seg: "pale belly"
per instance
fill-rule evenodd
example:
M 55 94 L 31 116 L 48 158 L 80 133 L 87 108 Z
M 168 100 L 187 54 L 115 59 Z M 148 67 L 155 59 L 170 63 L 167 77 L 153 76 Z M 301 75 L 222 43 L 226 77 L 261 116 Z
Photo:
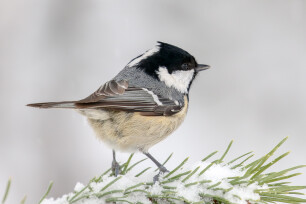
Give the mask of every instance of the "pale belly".
M 147 151 L 148 149 L 168 136 L 175 130 L 176 130 L 183 121 L 187 112 L 188 106 L 188 101 L 189 100 L 185 99 L 185 105 L 183 109 L 178 113 L 174 115 L 170 116 L 143 116 L 139 113 L 119 112 L 109 112 L 109 118 L 105 120 L 100 120 L 96 119 L 88 118 L 89 123 L 93 128 L 98 138 L 109 145 L 116 150 L 131 152 L 137 151 L 138 150 L 143 151 Z

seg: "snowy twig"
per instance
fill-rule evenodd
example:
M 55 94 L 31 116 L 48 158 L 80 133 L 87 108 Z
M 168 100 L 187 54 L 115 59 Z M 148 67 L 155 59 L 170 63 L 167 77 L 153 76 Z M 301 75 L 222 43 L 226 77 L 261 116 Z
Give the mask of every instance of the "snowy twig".
M 110 168 L 101 175 L 90 180 L 86 186 L 79 183 L 75 186 L 75 191 L 56 199 L 52 198 L 44 199 L 48 194 L 52 186 L 51 184 L 42 199 L 42 204 L 75 204 L 88 203 L 92 204 L 105 203 L 115 203 L 115 204 L 128 203 L 147 204 L 166 203 L 222 204 L 220 203 L 228 204 L 275 203 L 279 202 L 286 203 L 305 203 L 306 199 L 301 197 L 305 195 L 300 190 L 306 189 L 306 186 L 291 186 L 287 180 L 292 177 L 300 175 L 300 173 L 290 173 L 293 171 L 305 167 L 306 165 L 300 165 L 276 172 L 264 173 L 274 164 L 289 154 L 289 152 L 282 154 L 269 162 L 268 161 L 275 152 L 287 139 L 287 136 L 267 154 L 260 158 L 252 162 L 244 164 L 255 155 L 250 152 L 244 154 L 225 163 L 224 159 L 230 149 L 232 142 L 227 147 L 222 156 L 210 162 L 207 161 L 217 154 L 217 151 L 213 152 L 197 163 L 193 165 L 187 165 L 187 158 L 179 164 L 171 172 L 161 175 L 160 181 L 154 184 L 152 181 L 155 171 L 148 171 L 150 167 L 143 169 L 136 174 L 131 171 L 146 159 L 133 163 L 133 153 L 121 167 L 121 175 L 118 177 L 114 177 Z M 172 156 L 171 154 L 163 164 L 167 163 Z
M 154 172 L 147 173 L 150 167 L 144 169 L 135 175 L 131 173 L 131 170 L 146 159 L 144 159 L 130 165 L 133 155 L 122 165 L 122 175 L 116 178 L 108 171 L 96 179 L 92 179 L 86 187 L 81 184 L 77 185 L 74 192 L 55 200 L 53 198 L 44 200 L 43 204 L 60 204 L 85 203 L 89 202 L 94 203 L 186 203 L 223 203 L 227 204 L 234 203 L 273 203 L 277 202 L 290 203 L 301 203 L 306 202 L 306 199 L 294 196 L 297 195 L 304 195 L 297 190 L 306 189 L 306 186 L 291 186 L 286 182 L 279 182 L 301 174 L 297 173 L 286 175 L 292 171 L 306 166 L 302 165 L 283 170 L 278 172 L 263 173 L 274 164 L 289 154 L 289 152 L 283 154 L 268 163 L 266 162 L 286 140 L 287 137 L 278 144 L 266 155 L 246 165 L 243 164 L 254 156 L 251 151 L 225 163 L 224 160 L 232 144 L 232 140 L 220 158 L 209 163 L 207 160 L 213 157 L 218 152 L 216 151 L 210 154 L 195 165 L 186 167 L 188 157 L 167 174 L 163 175 L 159 183 L 155 183 L 151 182 Z M 171 154 L 163 164 L 164 164 L 173 156 Z

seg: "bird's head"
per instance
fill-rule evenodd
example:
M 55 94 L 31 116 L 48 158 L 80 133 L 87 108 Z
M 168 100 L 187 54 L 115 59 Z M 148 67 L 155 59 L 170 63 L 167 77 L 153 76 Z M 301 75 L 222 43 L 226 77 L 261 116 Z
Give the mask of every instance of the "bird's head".
M 198 64 L 193 56 L 184 50 L 178 47 L 162 42 L 158 42 L 158 45 L 152 49 L 147 51 L 143 54 L 133 59 L 127 66 L 132 67 L 136 66 L 138 68 L 144 71 L 145 73 L 158 80 L 165 83 L 167 87 L 172 87 L 176 89 L 182 93 L 187 94 L 189 91 L 191 85 L 196 76 L 200 71 L 208 69 L 209 67 L 208 65 Z

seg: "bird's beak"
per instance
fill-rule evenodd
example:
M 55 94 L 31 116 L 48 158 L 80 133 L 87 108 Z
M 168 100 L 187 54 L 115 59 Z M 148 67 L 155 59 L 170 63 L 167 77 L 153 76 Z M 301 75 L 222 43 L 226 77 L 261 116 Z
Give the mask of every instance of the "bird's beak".
M 195 69 L 196 72 L 202 71 L 210 68 L 210 66 L 208 65 L 202 64 L 198 64 L 196 68 Z

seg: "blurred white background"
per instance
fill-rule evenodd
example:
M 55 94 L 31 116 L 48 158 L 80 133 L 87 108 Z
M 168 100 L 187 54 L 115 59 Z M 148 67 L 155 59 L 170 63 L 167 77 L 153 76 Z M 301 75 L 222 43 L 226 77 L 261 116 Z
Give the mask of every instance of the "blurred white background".
M 195 56 L 199 62 L 211 65 L 211 69 L 201 73 L 191 90 L 189 113 L 184 123 L 175 133 L 151 149 L 151 153 L 162 162 L 172 151 L 175 157 L 166 166 L 170 169 L 189 155 L 192 163 L 215 150 L 224 150 L 230 141 L 234 138 L 234 144 L 227 160 L 253 149 L 258 157 L 266 153 L 283 138 L 289 134 L 289 139 L 280 149 L 278 154 L 291 150 L 291 154 L 274 167 L 278 170 L 305 163 L 306 121 L 306 2 L 302 0 L 265 0 L 251 1 L 235 0 L 155 1 L 149 1 L 49 0 L 0 0 L 0 89 L 1 93 L 0 110 L 0 198 L 4 191 L 7 179 L 12 176 L 12 187 L 7 203 L 19 203 L 25 193 L 28 197 L 27 203 L 37 203 L 45 191 L 50 180 L 55 181 L 50 195 L 57 197 L 65 193 L 71 192 L 77 181 L 86 183 L 89 179 L 107 169 L 111 163 L 111 150 L 95 138 L 94 134 L 82 116 L 71 110 L 42 110 L 25 107 L 27 103 L 79 99 L 87 96 L 105 82 L 113 77 L 133 58 L 154 46 L 157 40 L 167 42 L 183 48 Z M 306 185 L 306 175 L 291 180 L 297 185 Z M 129 154 L 120 153 L 117 160 L 124 161 Z M 149 160 L 145 165 L 154 166 Z M 144 158 L 139 153 L 136 158 Z

